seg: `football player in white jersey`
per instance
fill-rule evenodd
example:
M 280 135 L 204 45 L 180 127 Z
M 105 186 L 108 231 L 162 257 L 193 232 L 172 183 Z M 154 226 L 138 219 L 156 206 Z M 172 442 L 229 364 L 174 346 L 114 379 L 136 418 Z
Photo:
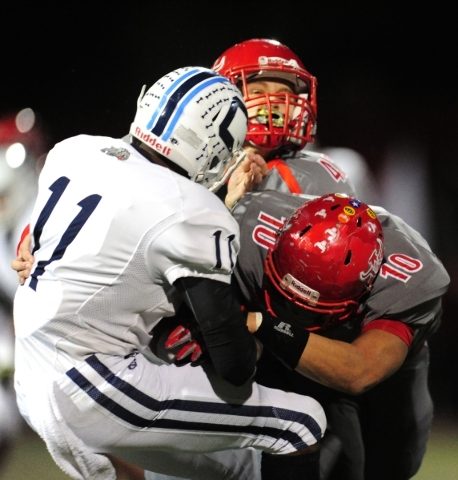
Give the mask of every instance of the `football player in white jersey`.
M 242 311 L 231 288 L 231 277 L 239 249 L 239 226 L 221 201 L 207 189 L 222 182 L 229 163 L 242 146 L 247 126 L 247 112 L 240 92 L 228 79 L 201 67 L 188 67 L 169 72 L 140 97 L 136 115 L 131 127 L 131 144 L 115 138 L 81 135 L 59 142 L 49 153 L 39 180 L 39 190 L 30 225 L 34 261 L 29 278 L 17 291 L 14 303 L 16 342 L 15 386 L 21 414 L 43 439 L 56 463 L 74 479 L 144 478 L 143 468 L 152 469 L 150 451 L 211 452 L 252 447 L 263 451 L 262 479 L 318 478 L 319 442 L 327 425 L 322 407 L 312 398 L 261 387 L 252 381 L 261 347 L 246 328 L 247 314 Z M 150 331 L 161 318 L 174 315 L 182 301 L 194 312 L 205 339 L 214 366 L 206 368 L 187 366 L 180 368 L 144 355 L 151 339 Z M 136 467 L 124 462 L 134 460 Z

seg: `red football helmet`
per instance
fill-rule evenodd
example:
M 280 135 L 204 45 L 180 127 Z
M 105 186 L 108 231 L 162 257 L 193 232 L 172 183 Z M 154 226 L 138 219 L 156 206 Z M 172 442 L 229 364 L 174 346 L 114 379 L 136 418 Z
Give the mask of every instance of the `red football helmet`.
M 289 48 L 274 40 L 262 39 L 251 39 L 235 45 L 224 52 L 213 64 L 212 69 L 227 77 L 242 89 L 249 114 L 249 127 L 247 135 L 247 141 L 257 146 L 271 149 L 275 149 L 282 145 L 286 145 L 290 148 L 301 149 L 309 142 L 313 142 L 316 132 L 316 120 L 317 114 L 316 91 L 317 81 L 305 68 L 300 59 Z M 262 79 L 274 81 L 285 80 L 290 84 L 294 93 L 248 93 L 248 82 Z
M 271 285 L 285 298 L 302 308 L 322 315 L 319 322 L 315 322 L 317 316 L 304 315 L 305 319 L 313 317 L 315 328 L 304 320 L 304 326 L 310 330 L 326 328 L 338 322 L 347 320 L 357 309 L 362 296 L 370 291 L 382 262 L 384 251 L 384 239 L 381 225 L 376 215 L 367 205 L 352 197 L 342 194 L 327 194 L 304 204 L 288 219 L 278 233 L 275 245 L 266 258 L 265 271 L 268 279 L 267 283 L 266 298 L 269 304 L 269 290 Z M 275 306 L 271 307 L 275 314 Z

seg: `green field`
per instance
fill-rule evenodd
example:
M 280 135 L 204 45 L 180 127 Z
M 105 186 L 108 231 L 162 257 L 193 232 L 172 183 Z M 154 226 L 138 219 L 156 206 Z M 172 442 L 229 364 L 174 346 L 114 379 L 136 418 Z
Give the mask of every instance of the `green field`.
M 67 480 L 70 478 L 62 473 L 54 463 L 47 452 L 43 443 L 33 432 L 26 430 L 22 436 L 17 440 L 16 445 L 0 473 L 0 480 Z M 458 423 L 438 419 L 433 427 L 427 453 L 420 471 L 413 480 L 458 480 Z

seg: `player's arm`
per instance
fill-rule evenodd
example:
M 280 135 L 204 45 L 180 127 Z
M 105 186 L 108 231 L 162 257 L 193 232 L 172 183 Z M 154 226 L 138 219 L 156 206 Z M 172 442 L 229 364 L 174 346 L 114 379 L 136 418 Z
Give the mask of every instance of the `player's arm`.
M 398 327 L 402 333 L 400 337 L 395 329 L 372 328 L 365 331 L 351 344 L 331 339 L 305 331 L 301 327 L 290 326 L 289 335 L 285 335 L 284 331 L 281 327 L 281 321 L 265 313 L 256 326 L 252 321 L 248 323 L 250 331 L 256 334 L 261 342 L 289 366 L 305 376 L 328 387 L 355 395 L 363 393 L 390 376 L 402 365 L 409 350 L 410 327 L 398 321 L 388 320 L 381 322 L 391 322 Z
M 353 343 L 349 344 L 341 341 L 333 340 L 311 333 L 307 345 L 302 354 L 296 367 L 296 371 L 307 377 L 324 385 L 350 394 L 357 395 L 363 393 L 390 376 L 402 365 L 408 352 L 408 346 L 401 338 L 390 332 L 378 329 L 373 329 L 362 333 Z
M 247 314 L 243 312 L 235 296 L 231 285 L 211 279 L 198 277 L 182 277 L 175 281 L 174 285 L 182 296 L 185 302 L 192 312 L 200 328 L 207 349 L 213 364 L 218 374 L 227 381 L 237 386 L 241 385 L 253 376 L 255 372 L 258 349 L 255 338 L 250 334 L 247 328 Z

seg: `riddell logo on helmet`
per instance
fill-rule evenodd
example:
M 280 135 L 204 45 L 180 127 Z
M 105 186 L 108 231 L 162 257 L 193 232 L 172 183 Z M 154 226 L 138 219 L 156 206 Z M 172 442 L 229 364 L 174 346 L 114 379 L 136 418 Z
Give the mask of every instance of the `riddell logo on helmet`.
M 258 62 L 260 66 L 264 66 L 282 64 L 282 65 L 296 69 L 300 69 L 300 68 L 296 60 L 293 59 L 287 60 L 283 58 L 279 57 L 271 57 L 261 56 L 258 58 Z
M 316 291 L 304 284 L 299 281 L 290 274 L 286 274 L 283 278 L 281 282 L 281 286 L 285 289 L 295 293 L 301 298 L 310 302 L 311 305 L 316 305 L 320 295 L 319 292 Z
M 143 142 L 155 150 L 162 154 L 166 156 L 170 154 L 171 148 L 164 145 L 158 142 L 157 138 L 148 133 L 143 132 L 139 127 L 135 127 L 135 136 Z

